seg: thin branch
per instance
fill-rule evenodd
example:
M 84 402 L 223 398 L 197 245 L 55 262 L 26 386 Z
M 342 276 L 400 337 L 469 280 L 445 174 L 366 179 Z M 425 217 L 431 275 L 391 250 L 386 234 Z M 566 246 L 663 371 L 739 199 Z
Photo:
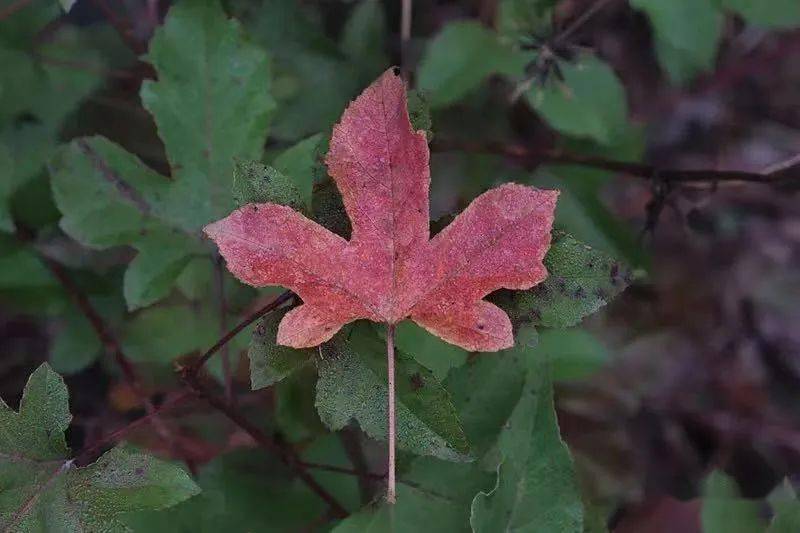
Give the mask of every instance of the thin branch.
M 246 318 L 221 338 L 210 348 L 193 364 L 188 367 L 187 371 L 192 374 L 196 375 L 212 356 L 216 353 L 241 331 L 254 322 L 263 316 L 279 307 L 293 298 L 293 293 L 289 291 L 284 291 L 280 295 L 257 311 Z
M 362 504 L 366 504 L 373 500 L 376 489 L 373 478 L 370 477 L 369 466 L 365 456 L 359 432 L 349 425 L 339 432 L 339 436 L 346 455 L 353 466 L 354 471 L 358 474 L 358 485 Z M 384 479 L 383 475 L 380 479 Z
M 386 474 L 373 473 L 368 471 L 362 472 L 354 469 L 350 469 L 336 466 L 311 462 L 301 462 L 300 464 L 306 468 L 331 472 L 354 476 L 355 477 L 365 477 L 369 479 L 382 481 L 386 479 Z
M 401 15 L 400 38 L 401 46 L 400 50 L 401 56 L 401 71 L 403 78 L 408 81 L 409 63 L 409 45 L 411 33 L 412 11 L 412 0 L 402 0 L 401 5 Z
M 696 170 L 664 169 L 641 163 L 627 162 L 569 153 L 559 150 L 530 148 L 520 145 L 507 145 L 491 143 L 484 144 L 464 142 L 433 141 L 432 151 L 446 151 L 457 150 L 480 153 L 490 153 L 507 156 L 518 161 L 527 167 L 535 167 L 542 163 L 586 166 L 650 180 L 657 180 L 677 184 L 711 184 L 723 182 L 746 182 L 772 186 L 786 185 L 800 180 L 797 176 L 787 176 L 787 171 L 794 169 L 800 170 L 800 160 L 792 160 L 787 164 L 782 165 L 772 172 L 753 172 L 737 170 L 722 170 L 700 169 Z
M 227 326 L 227 305 L 224 282 L 223 258 L 217 254 L 214 264 L 216 283 L 216 287 L 219 305 L 219 332 L 221 336 L 224 336 Z M 227 342 L 219 348 L 221 353 L 225 390 L 225 398 L 228 403 L 233 403 L 234 399 L 233 390 L 233 378 L 232 374 L 230 352 Z
M 553 47 L 561 43 L 567 39 L 604 7 L 614 0 L 597 0 L 594 4 L 577 17 L 573 23 L 555 37 L 553 41 Z
M 279 444 L 245 418 L 243 414 L 224 400 L 214 394 L 205 386 L 201 382 L 197 375 L 184 370 L 183 375 L 184 382 L 190 389 L 251 436 L 258 445 L 279 458 L 311 490 L 328 504 L 334 516 L 338 518 L 344 518 L 349 514 L 343 506 L 323 487 L 308 473 L 305 467 L 292 450 Z
M 105 0 L 92 0 L 95 6 L 100 10 L 111 25 L 117 32 L 124 43 L 137 57 L 146 52 L 146 46 L 142 43 L 135 39 L 127 23 L 118 16 Z
M 388 416 L 388 439 L 387 492 L 386 499 L 387 503 L 392 504 L 396 503 L 396 479 L 395 456 L 396 428 L 395 395 L 395 357 L 394 338 L 395 328 L 394 324 L 387 324 L 386 328 L 387 358 L 388 404 L 387 408 Z
M 190 391 L 184 390 L 180 394 L 158 406 L 154 411 L 138 418 L 126 425 L 98 439 L 91 445 L 87 447 L 76 456 L 76 464 L 83 464 L 90 459 L 108 445 L 117 443 L 125 436 L 136 429 L 146 424 L 155 418 L 178 406 L 194 395 Z
M 85 293 L 76 285 L 62 265 L 44 254 L 39 253 L 40 259 L 62 286 L 69 297 L 87 319 L 108 353 L 113 356 L 123 375 L 124 380 L 142 404 L 148 414 L 154 415 L 152 419 L 153 425 L 158 435 L 173 449 L 174 443 L 170 430 L 155 414 L 156 410 L 152 402 L 142 387 L 136 371 L 132 363 L 124 353 L 121 346 L 104 320 L 94 308 Z M 33 238 L 32 232 L 17 223 L 19 238 L 25 242 L 31 242 Z

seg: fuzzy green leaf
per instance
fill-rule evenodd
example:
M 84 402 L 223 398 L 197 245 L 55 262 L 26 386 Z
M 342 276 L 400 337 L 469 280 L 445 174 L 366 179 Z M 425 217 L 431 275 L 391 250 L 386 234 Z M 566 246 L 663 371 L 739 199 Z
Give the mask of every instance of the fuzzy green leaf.
M 316 349 L 296 349 L 276 344 L 278 325 L 288 310 L 277 310 L 260 319 L 254 329 L 248 352 L 250 363 L 250 372 L 251 386 L 253 390 L 270 386 L 282 380 L 300 368 L 304 366 L 316 356 Z
M 519 401 L 507 423 L 498 444 L 502 462 L 498 469 L 497 484 L 492 491 L 479 493 L 472 502 L 471 526 L 476 533 L 502 530 L 526 532 L 551 531 L 565 533 L 579 533 L 583 531 L 583 506 L 572 459 L 565 444 L 561 439 L 553 402 L 553 392 L 548 365 L 539 360 L 539 364 L 531 364 L 527 374 L 525 387 Z
M 252 203 L 277 203 L 290 206 L 297 210 L 303 210 L 304 202 L 298 189 L 291 179 L 279 171 L 258 161 L 236 161 L 233 173 L 233 196 L 239 207 Z
M 323 354 L 317 364 L 319 373 L 316 404 L 321 419 L 332 430 L 339 430 L 354 418 L 371 438 L 385 440 L 387 432 L 387 386 L 386 345 L 372 330 L 370 326 L 362 323 L 355 326 L 347 337 L 323 346 Z M 469 447 L 460 423 L 447 392 L 429 371 L 398 350 L 396 354 L 396 392 L 397 446 L 417 454 L 431 455 L 444 459 L 456 461 L 469 460 Z
M 563 328 L 575 325 L 585 317 L 595 312 L 624 290 L 630 282 L 630 273 L 627 268 L 609 256 L 586 245 L 566 234 L 555 232 L 550 249 L 544 261 L 549 274 L 545 281 L 529 290 L 500 293 L 497 297 L 498 304 L 505 309 L 516 323 L 528 323 L 541 326 Z
M 148 456 L 115 448 L 101 456 L 94 464 L 79 469 L 67 458 L 68 450 L 63 436 L 71 420 L 68 403 L 68 393 L 63 379 L 44 363 L 29 378 L 17 413 L 0 401 L 0 482 L 4 496 L 0 500 L 0 527 L 5 531 L 16 533 L 47 531 L 125 531 L 119 518 L 124 513 L 146 509 L 161 509 L 178 503 L 197 493 L 199 489 L 184 471 L 170 464 Z

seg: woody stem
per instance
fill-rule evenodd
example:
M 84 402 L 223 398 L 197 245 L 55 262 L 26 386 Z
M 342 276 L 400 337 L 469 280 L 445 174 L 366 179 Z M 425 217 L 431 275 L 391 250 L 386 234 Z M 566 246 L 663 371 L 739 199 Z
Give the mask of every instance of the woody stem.
M 394 338 L 395 328 L 394 324 L 387 324 L 387 363 L 388 397 L 388 446 L 387 489 L 386 501 L 390 504 L 394 504 L 396 500 L 395 455 L 396 427 L 395 398 L 395 368 L 394 345 Z

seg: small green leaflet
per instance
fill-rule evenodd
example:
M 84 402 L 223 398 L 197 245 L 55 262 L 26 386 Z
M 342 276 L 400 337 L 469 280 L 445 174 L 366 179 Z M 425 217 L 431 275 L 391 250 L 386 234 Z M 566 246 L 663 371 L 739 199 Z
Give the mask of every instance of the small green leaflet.
M 471 525 L 475 533 L 500 531 L 579 533 L 583 531 L 583 506 L 571 456 L 565 444 L 561 439 L 553 402 L 553 392 L 548 363 L 538 360 L 530 364 L 522 394 L 501 435 L 498 444 L 502 462 L 498 468 L 497 483 L 493 490 L 479 493 L 472 502 Z
M 129 309 L 144 307 L 166 296 L 193 255 L 209 255 L 209 250 L 199 239 L 198 228 L 230 211 L 235 206 L 229 189 L 234 157 L 249 161 L 260 156 L 267 132 L 268 121 L 275 104 L 270 95 L 269 64 L 265 52 L 247 40 L 237 22 L 228 19 L 217 1 L 185 0 L 172 7 L 164 25 L 154 35 L 147 58 L 158 72 L 158 81 L 146 81 L 141 88 L 141 100 L 154 117 L 172 169 L 171 179 L 157 174 L 129 152 L 101 137 L 77 139 L 60 149 L 50 164 L 54 198 L 63 215 L 61 225 L 65 232 L 86 246 L 101 248 L 128 244 L 140 251 L 125 277 L 125 294 Z
M 152 457 L 118 448 L 110 450 L 89 466 L 79 467 L 66 458 L 69 452 L 63 435 L 72 418 L 69 412 L 67 388 L 62 378 L 45 363 L 30 376 L 17 413 L 0 401 L 0 485 L 4 496 L 0 501 L 0 526 L 4 531 L 24 533 L 42 531 L 125 531 L 120 518 L 127 512 L 170 507 L 198 493 L 199 489 L 182 469 Z
M 528 323 L 541 326 L 563 328 L 575 325 L 585 317 L 595 312 L 624 290 L 630 282 L 630 273 L 628 269 L 609 256 L 592 248 L 561 232 L 554 232 L 551 247 L 544 261 L 549 273 L 545 281 L 529 290 L 499 293 L 495 302 L 510 314 L 514 323 Z
M 322 347 L 322 355 L 317 364 L 319 375 L 316 404 L 321 419 L 332 430 L 342 429 L 353 418 L 370 437 L 385 441 L 387 430 L 387 418 L 386 345 L 373 331 L 369 324 L 359 323 L 349 330 Z M 451 461 L 470 460 L 469 447 L 459 420 L 447 392 L 429 371 L 402 352 L 396 351 L 397 425 L 398 447 L 422 455 L 431 455 Z

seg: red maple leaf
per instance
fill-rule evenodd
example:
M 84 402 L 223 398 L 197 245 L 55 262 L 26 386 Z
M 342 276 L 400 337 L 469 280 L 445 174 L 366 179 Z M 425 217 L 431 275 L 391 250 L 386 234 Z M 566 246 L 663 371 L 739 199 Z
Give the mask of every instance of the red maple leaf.
M 529 289 L 548 275 L 542 261 L 550 243 L 550 234 L 558 192 L 507 183 L 480 195 L 446 228 L 431 239 L 429 229 L 429 152 L 424 131 L 413 131 L 408 116 L 405 83 L 390 69 L 351 103 L 334 129 L 326 162 L 340 192 L 353 229 L 349 242 L 286 206 L 268 203 L 247 205 L 205 228 L 205 232 L 216 242 L 233 275 L 255 287 L 274 285 L 288 287 L 305 302 L 285 315 L 278 329 L 278 344 L 301 348 L 315 346 L 331 338 L 344 325 L 359 318 L 391 324 L 409 318 L 440 338 L 471 351 L 495 351 L 513 346 L 512 324 L 504 311 L 481 298 L 498 289 Z

